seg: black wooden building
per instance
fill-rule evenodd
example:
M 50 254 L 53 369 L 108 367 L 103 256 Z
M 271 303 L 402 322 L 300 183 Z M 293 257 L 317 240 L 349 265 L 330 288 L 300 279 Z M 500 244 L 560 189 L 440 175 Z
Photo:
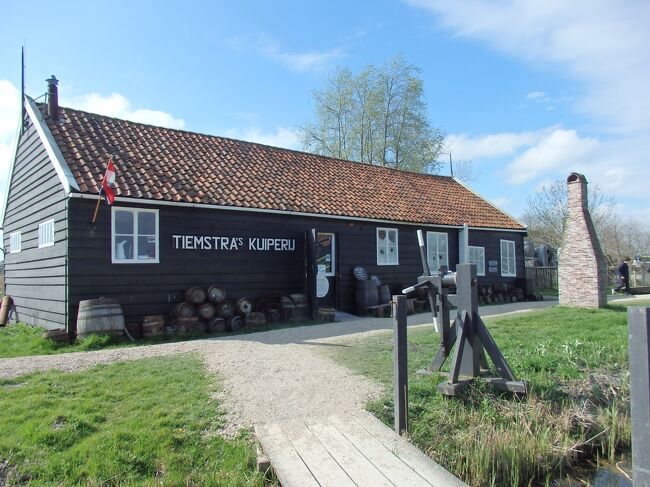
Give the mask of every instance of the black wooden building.
M 104 296 L 118 299 L 128 319 L 168 312 L 189 286 L 219 284 L 233 297 L 259 297 L 271 293 L 304 293 L 316 279 L 320 303 L 355 312 L 354 266 L 361 265 L 395 289 L 413 282 L 421 272 L 416 233 L 418 229 L 424 230 L 431 269 L 464 261 L 476 262 L 481 282 L 488 284 L 504 282 L 512 284 L 524 277 L 523 239 L 526 228 L 451 177 L 416 174 L 241 141 L 136 123 L 57 106 L 56 86 L 52 81 L 47 105 L 25 97 L 24 126 L 15 149 L 3 218 L 6 293 L 13 298 L 19 321 L 46 326 L 74 329 L 79 301 Z M 95 225 L 90 223 L 109 156 L 116 166 L 115 205 L 101 204 Z M 307 247 L 310 234 L 316 236 L 317 278 L 310 273 Z

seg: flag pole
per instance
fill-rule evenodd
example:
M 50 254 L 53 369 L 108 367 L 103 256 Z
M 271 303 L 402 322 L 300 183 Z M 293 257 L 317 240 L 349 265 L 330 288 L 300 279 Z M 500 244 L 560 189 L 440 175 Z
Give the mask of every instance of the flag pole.
M 98 212 L 102 197 L 101 195 L 104 182 L 105 177 L 106 179 L 106 175 L 105 173 L 100 184 L 100 186 L 99 197 L 96 204 L 91 222 L 90 224 L 94 227 L 96 220 Z M 107 168 L 108 166 L 109 168 L 112 160 L 112 155 L 109 155 L 108 162 L 109 160 Z
M 99 206 L 102 198 L 99 196 L 95 207 L 93 216 L 91 221 L 91 225 L 95 225 L 96 219 L 98 212 Z

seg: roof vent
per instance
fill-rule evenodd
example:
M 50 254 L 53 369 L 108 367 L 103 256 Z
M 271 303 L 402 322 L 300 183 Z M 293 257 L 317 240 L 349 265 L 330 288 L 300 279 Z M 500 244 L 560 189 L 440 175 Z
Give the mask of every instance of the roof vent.
M 58 100 L 58 81 L 54 75 L 53 75 L 48 79 L 46 81 L 48 85 L 48 94 L 47 113 L 49 117 L 53 120 L 58 120 L 58 113 L 59 109 Z

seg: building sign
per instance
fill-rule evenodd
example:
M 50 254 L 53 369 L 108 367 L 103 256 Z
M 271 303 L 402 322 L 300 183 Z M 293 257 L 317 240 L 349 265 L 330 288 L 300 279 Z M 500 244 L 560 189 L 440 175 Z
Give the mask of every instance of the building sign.
M 296 250 L 296 238 L 239 237 L 182 235 L 172 235 L 172 248 L 182 250 L 206 250 L 237 251 L 241 250 L 256 251 L 267 251 L 292 252 Z
M 488 263 L 488 272 L 491 273 L 497 273 L 498 271 L 498 261 L 496 260 L 489 260 Z

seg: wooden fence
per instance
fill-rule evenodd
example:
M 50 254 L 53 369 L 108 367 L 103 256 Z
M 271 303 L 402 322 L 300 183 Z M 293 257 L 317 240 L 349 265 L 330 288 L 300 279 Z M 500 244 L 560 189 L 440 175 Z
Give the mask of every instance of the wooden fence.
M 558 289 L 558 270 L 557 266 L 538 266 L 536 267 L 526 267 L 526 279 L 531 283 L 532 289 L 529 289 L 529 292 L 534 291 L 532 292 L 543 290 Z

